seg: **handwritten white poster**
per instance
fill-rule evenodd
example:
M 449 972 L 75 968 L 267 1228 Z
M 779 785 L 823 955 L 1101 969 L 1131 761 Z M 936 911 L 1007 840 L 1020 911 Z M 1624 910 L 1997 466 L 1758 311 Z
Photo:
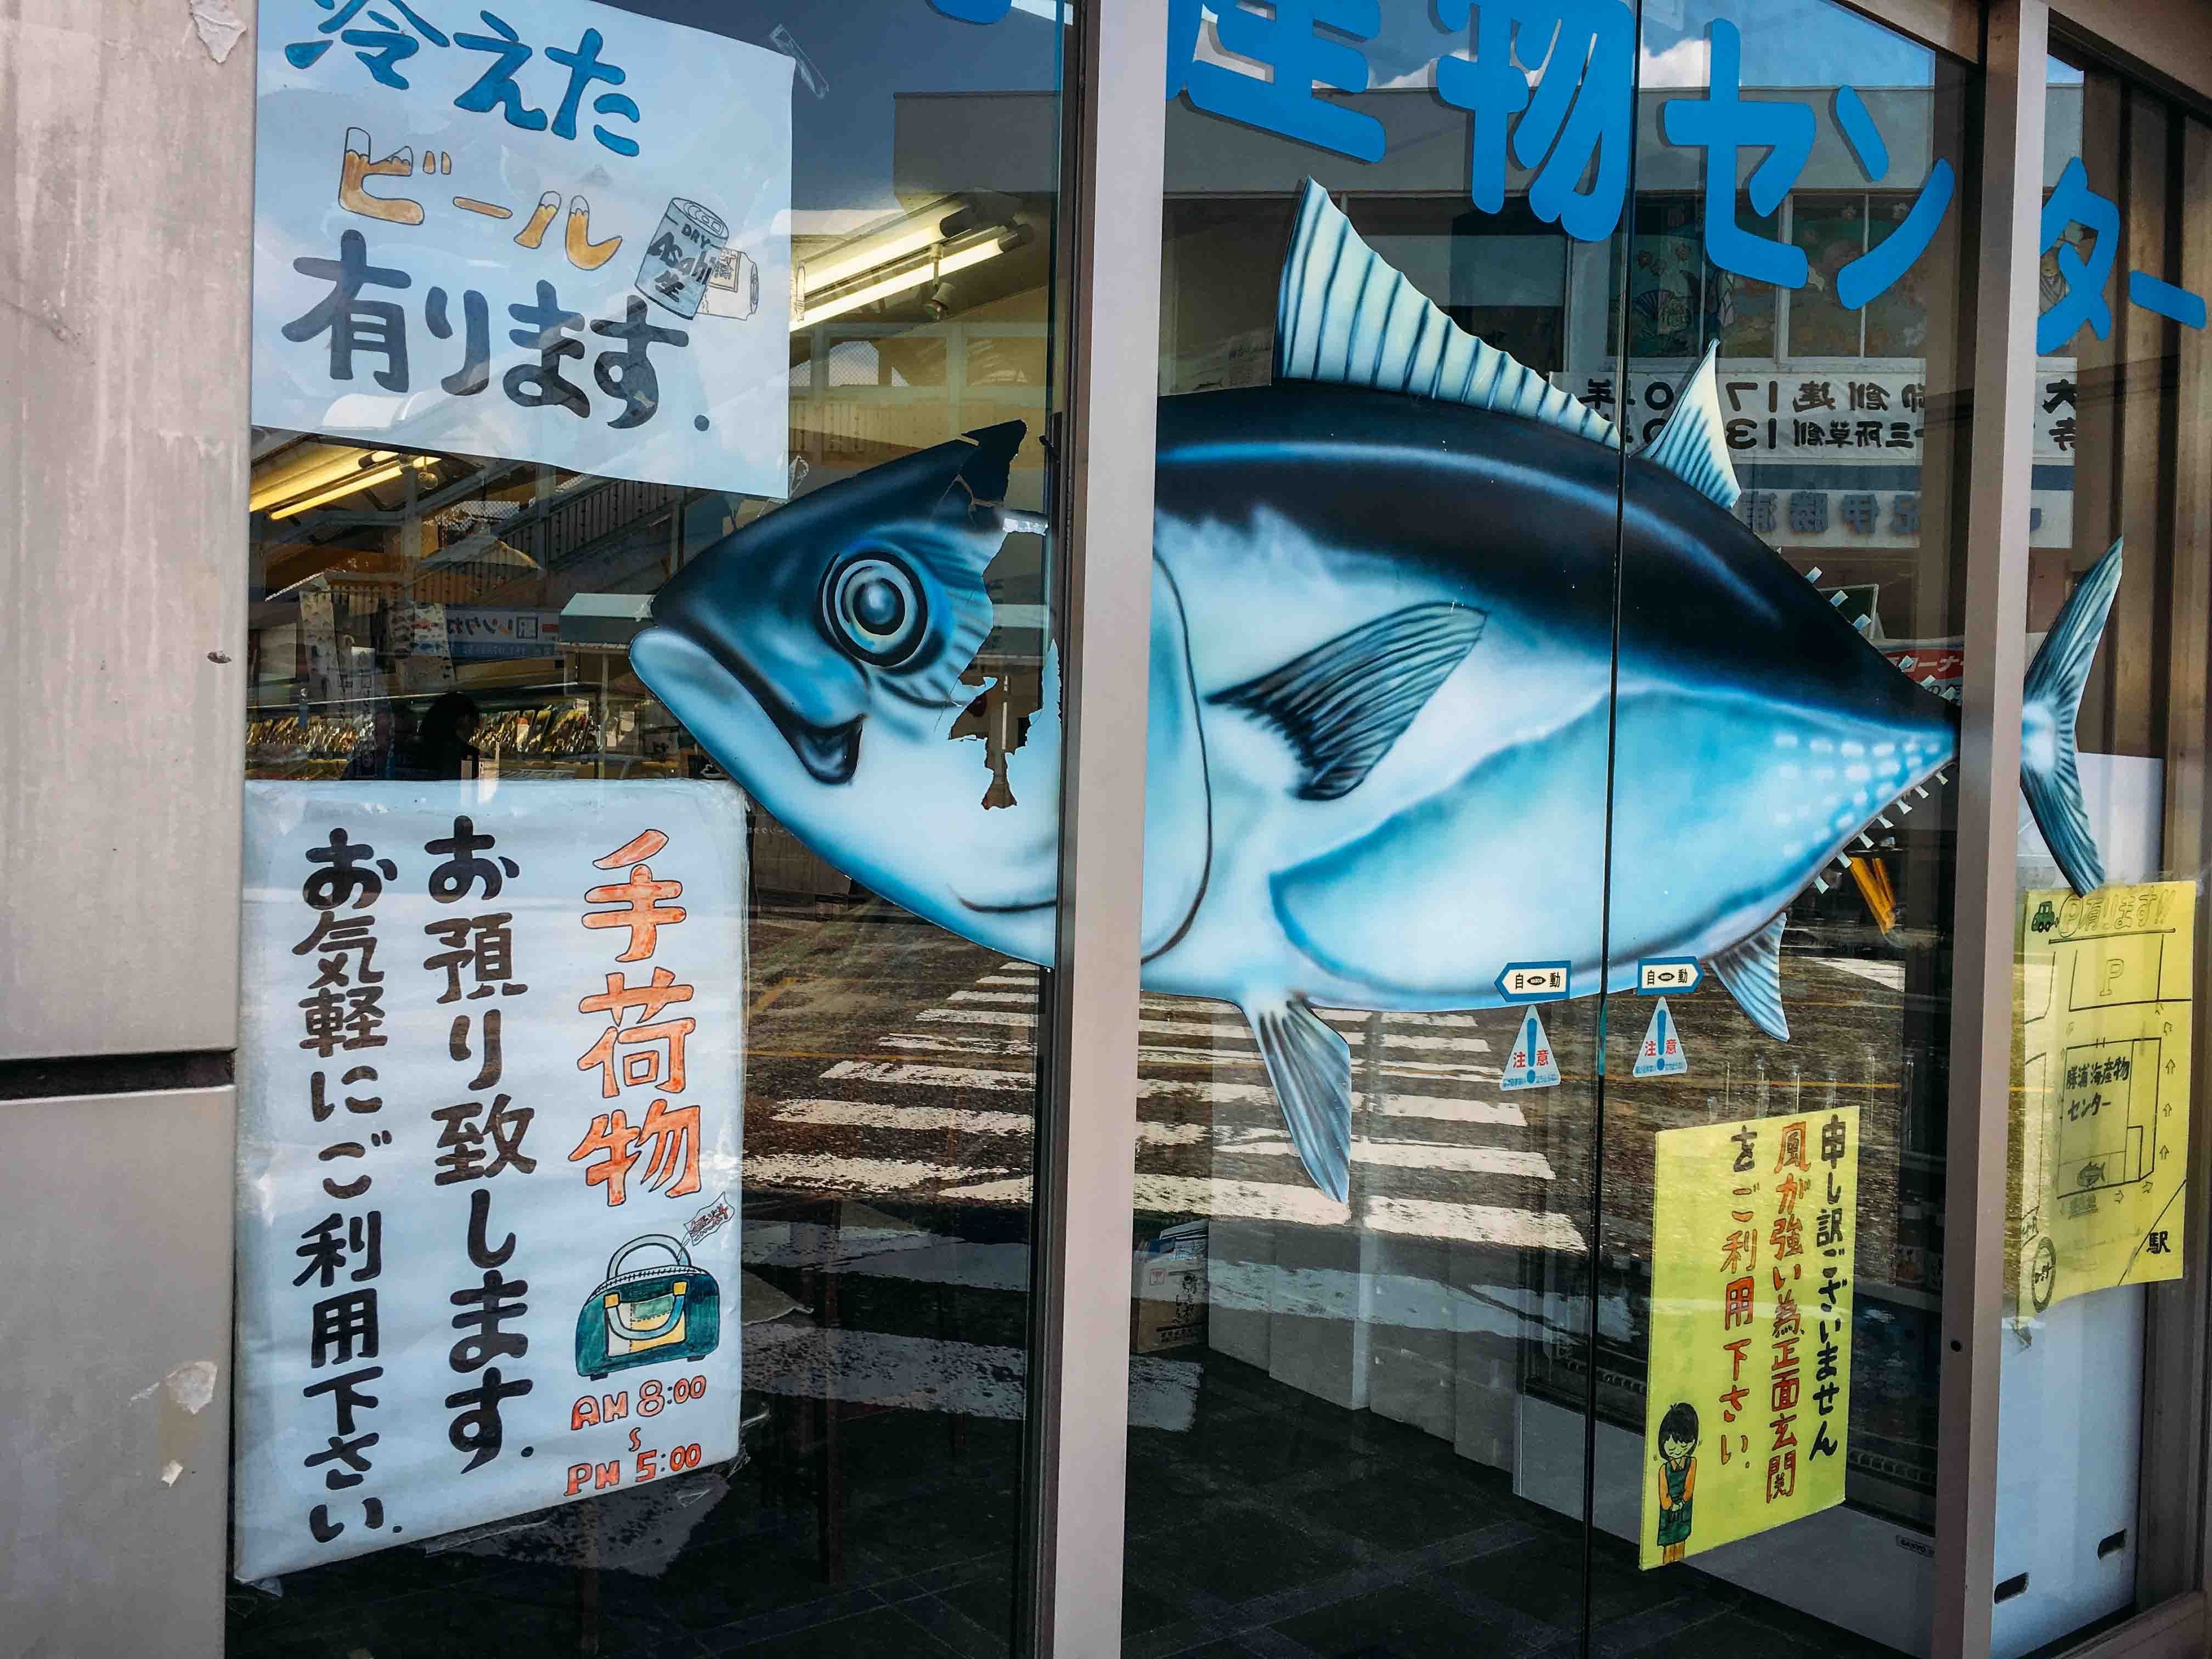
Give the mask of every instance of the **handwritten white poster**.
M 264 0 L 258 63 L 252 417 L 256 424 L 336 434 L 368 443 L 541 461 L 598 474 L 781 496 L 787 489 L 791 59 L 763 48 L 580 0 L 536 0 L 527 7 L 435 0 L 382 0 L 376 5 Z
M 657 782 L 247 784 L 239 1142 L 234 1570 L 255 1580 L 726 1462 L 737 1452 L 740 1379 L 738 1245 L 744 948 L 744 816 L 729 785 Z

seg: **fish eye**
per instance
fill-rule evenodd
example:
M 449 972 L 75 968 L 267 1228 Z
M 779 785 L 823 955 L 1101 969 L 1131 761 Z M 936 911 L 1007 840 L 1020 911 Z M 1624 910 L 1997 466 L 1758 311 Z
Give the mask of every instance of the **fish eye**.
M 822 590 L 823 620 L 833 638 L 854 657 L 878 667 L 895 668 L 910 662 L 927 641 L 927 610 L 920 581 L 903 562 L 881 550 L 865 550 L 834 566 Z

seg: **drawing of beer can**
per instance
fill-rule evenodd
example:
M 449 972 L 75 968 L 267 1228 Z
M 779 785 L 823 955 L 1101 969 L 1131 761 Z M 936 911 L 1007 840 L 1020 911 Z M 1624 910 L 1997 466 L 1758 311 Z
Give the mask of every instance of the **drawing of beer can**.
M 672 198 L 641 260 L 635 287 L 654 302 L 687 319 L 696 316 L 718 258 L 727 245 L 728 228 L 721 218 L 702 204 L 684 198 Z
M 703 309 L 708 316 L 747 319 L 757 313 L 760 305 L 760 274 L 757 262 L 742 251 L 726 247 L 719 255 L 708 276 Z

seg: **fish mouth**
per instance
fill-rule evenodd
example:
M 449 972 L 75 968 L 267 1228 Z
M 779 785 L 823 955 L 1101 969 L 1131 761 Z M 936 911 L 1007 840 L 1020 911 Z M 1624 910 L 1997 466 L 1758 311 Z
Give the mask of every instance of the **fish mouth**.
M 842 785 L 849 782 L 856 769 L 861 723 L 859 718 L 827 731 L 786 715 L 786 711 L 763 703 L 803 766 L 817 781 L 828 785 Z
M 734 678 L 771 720 L 808 774 L 817 781 L 831 787 L 849 783 L 856 769 L 864 715 L 829 728 L 815 725 L 797 714 L 737 651 L 718 639 L 686 629 L 686 635 L 704 649 Z

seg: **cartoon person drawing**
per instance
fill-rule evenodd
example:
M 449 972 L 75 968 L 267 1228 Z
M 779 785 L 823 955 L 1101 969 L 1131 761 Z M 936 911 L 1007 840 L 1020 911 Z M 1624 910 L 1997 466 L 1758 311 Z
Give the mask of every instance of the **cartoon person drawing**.
M 1661 1422 L 1656 1438 L 1662 1456 L 1657 1479 L 1660 1514 L 1655 1541 L 1662 1548 L 1662 1564 L 1682 1559 L 1692 1528 L 1696 1463 L 1693 1454 L 1699 1439 L 1698 1417 L 1693 1407 L 1686 1401 L 1677 1401 L 1668 1408 Z

